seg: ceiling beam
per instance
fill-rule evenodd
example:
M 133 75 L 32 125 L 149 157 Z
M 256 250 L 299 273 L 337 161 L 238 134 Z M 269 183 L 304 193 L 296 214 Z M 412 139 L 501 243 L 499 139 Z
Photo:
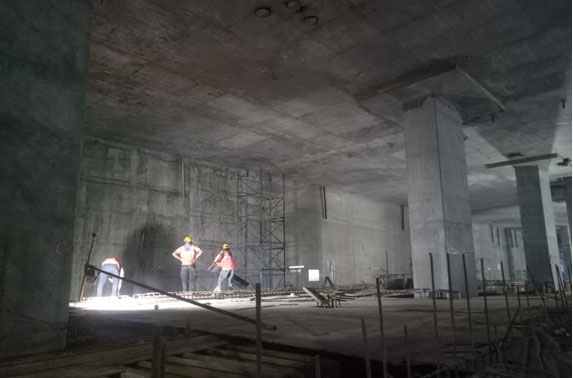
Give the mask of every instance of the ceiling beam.
M 554 153 L 549 154 L 541 155 L 531 157 L 527 157 L 519 159 L 515 159 L 496 163 L 486 164 L 485 167 L 489 169 L 494 168 L 511 165 L 515 165 L 525 163 L 544 160 L 552 159 L 558 157 L 558 154 Z

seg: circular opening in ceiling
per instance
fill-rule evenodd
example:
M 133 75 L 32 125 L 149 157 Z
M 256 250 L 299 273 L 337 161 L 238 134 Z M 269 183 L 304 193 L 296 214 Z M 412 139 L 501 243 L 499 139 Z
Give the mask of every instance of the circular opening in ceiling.
M 296 11 L 300 10 L 302 6 L 301 5 L 300 1 L 296 0 L 290 0 L 285 4 L 287 8 L 291 10 Z
M 318 17 L 314 16 L 304 17 L 304 23 L 308 25 L 314 25 L 318 23 Z
M 262 8 L 257 8 L 255 11 L 255 15 L 262 18 L 267 17 L 271 14 L 271 12 L 269 8 L 261 7 Z

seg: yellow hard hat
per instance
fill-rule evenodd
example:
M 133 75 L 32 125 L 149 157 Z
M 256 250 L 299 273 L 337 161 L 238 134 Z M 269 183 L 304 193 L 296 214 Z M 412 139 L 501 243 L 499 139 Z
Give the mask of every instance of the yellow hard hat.
M 229 245 L 227 244 L 223 244 L 223 249 L 228 249 L 229 247 Z
M 187 243 L 187 242 L 191 242 L 193 241 L 191 237 L 188 236 L 184 238 L 184 242 Z

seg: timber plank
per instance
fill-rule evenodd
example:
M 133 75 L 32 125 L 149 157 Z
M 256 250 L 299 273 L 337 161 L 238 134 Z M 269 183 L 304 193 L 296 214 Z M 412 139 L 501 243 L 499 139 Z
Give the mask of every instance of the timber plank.
M 169 357 L 167 361 L 184 365 L 194 366 L 208 368 L 221 371 L 251 375 L 256 375 L 257 369 L 256 362 L 250 361 L 242 361 L 229 358 L 215 357 L 206 355 L 191 353 L 185 353 L 182 358 L 176 357 Z M 291 368 L 267 365 L 268 364 L 262 364 L 262 372 L 265 377 L 298 377 L 305 374 L 300 370 Z
M 10 360 L 0 364 L 0 377 L 23 375 L 53 369 L 85 364 L 91 364 L 95 361 L 108 364 L 126 364 L 148 359 L 152 357 L 152 342 L 146 342 L 141 344 L 133 346 L 123 346 L 116 348 L 77 353 L 66 353 L 58 355 Z M 220 339 L 212 335 L 204 335 L 187 338 L 186 337 L 166 340 L 166 354 L 177 354 L 186 351 L 196 351 L 211 348 L 215 346 L 220 346 L 224 344 Z
M 36 372 L 30 374 L 20 375 L 2 376 L 7 378 L 11 378 L 15 377 L 20 378 L 99 378 L 103 376 L 116 375 L 123 371 L 123 367 L 119 366 L 109 366 L 88 364 L 90 365 L 75 366 L 46 370 L 48 371 Z
M 275 357 L 266 356 L 262 355 L 262 362 L 273 365 L 296 368 L 304 370 L 314 368 L 310 362 L 305 362 Z M 257 357 L 256 353 L 251 353 L 243 352 L 221 349 L 207 349 L 206 353 L 218 356 L 243 360 L 256 361 Z
M 200 378 L 249 378 L 254 377 L 254 375 L 250 376 L 249 375 L 229 373 L 216 370 L 202 368 L 169 363 L 165 363 L 165 372 L 185 377 Z M 151 362 L 147 361 L 142 361 L 137 363 L 137 366 L 142 368 L 151 369 Z
M 125 369 L 120 375 L 121 378 L 150 378 L 151 374 L 150 370 L 146 369 L 140 369 L 124 366 L 123 368 Z M 179 378 L 182 376 L 173 374 L 165 373 L 163 377 L 164 378 Z
M 262 352 L 263 356 L 275 357 L 290 360 L 297 361 L 306 362 L 314 364 L 314 357 L 312 356 L 300 354 L 263 349 Z M 257 349 L 254 347 L 239 345 L 229 345 L 225 347 L 225 350 L 229 350 L 254 354 L 257 355 Z

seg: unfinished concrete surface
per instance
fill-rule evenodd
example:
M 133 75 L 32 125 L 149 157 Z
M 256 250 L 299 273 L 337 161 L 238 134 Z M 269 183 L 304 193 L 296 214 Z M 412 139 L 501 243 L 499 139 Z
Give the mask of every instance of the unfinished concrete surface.
M 204 270 L 223 242 L 230 242 L 240 257 L 239 266 L 252 282 L 270 283 L 261 273 L 271 257 L 258 260 L 252 240 L 246 240 L 245 216 L 251 209 L 272 219 L 259 228 L 261 252 L 284 246 L 281 277 L 272 276 L 272 285 L 310 285 L 308 269 L 318 270 L 321 283 L 327 275 L 337 283 L 372 282 L 374 278 L 400 273 L 403 285 L 421 273 L 412 272 L 408 180 L 404 128 L 399 119 L 404 111 L 402 97 L 388 92 L 388 88 L 425 87 L 419 83 L 446 72 L 463 72 L 489 96 L 448 91 L 461 88 L 454 82 L 443 82 L 450 101 L 463 110 L 459 159 L 467 164 L 467 191 L 458 204 L 465 216 L 450 226 L 466 230 L 459 250 L 475 252 L 470 271 L 484 258 L 486 280 L 499 281 L 502 261 L 509 280 L 527 280 L 523 246 L 536 237 L 522 228 L 515 171 L 510 165 L 489 169 L 486 164 L 556 153 L 557 157 L 548 161 L 547 183 L 561 187 L 571 172 L 571 1 L 457 0 L 391 2 L 368 0 L 295 2 L 291 7 L 277 0 L 228 2 L 201 0 L 168 1 L 154 0 L 56 2 L 52 4 L 12 0 L 0 4 L 2 31 L 0 39 L 2 145 L 2 246 L 0 280 L 2 357 L 63 349 L 67 298 L 77 299 L 92 232 L 97 234 L 92 261 L 97 265 L 110 254 L 122 258 L 127 275 L 168 290 L 178 290 L 177 263 L 170 254 L 189 233 L 205 251 L 198 280 L 205 290 L 214 287 L 213 277 Z M 272 198 L 284 196 L 284 213 L 269 214 L 269 205 L 256 194 L 245 204 L 237 188 L 238 178 L 262 172 L 272 179 Z M 570 226 L 570 190 L 553 204 L 546 192 L 544 206 L 555 210 L 552 228 Z M 276 221 L 280 241 L 263 237 Z M 424 196 L 427 182 L 417 182 L 418 188 Z M 567 278 L 567 262 L 561 265 L 561 274 Z M 124 293 L 138 293 L 127 285 Z M 279 183 L 286 177 L 284 194 Z M 284 236 L 279 230 L 286 219 Z
M 1 208 L 0 225 L 1 252 L 0 256 L 0 358 L 12 355 L 45 352 L 65 348 L 67 315 L 73 245 L 75 200 L 79 167 L 87 77 L 90 18 L 89 1 L 65 1 L 52 4 L 29 1 L 10 1 L 0 3 L 0 22 L 2 29 L 0 40 L 0 167 L 1 176 L 0 195 Z
M 537 285 L 549 285 L 555 288 L 559 285 L 555 266 L 559 264 L 559 255 L 556 232 L 549 181 L 545 168 L 533 164 L 533 166 L 515 166 L 517 179 L 520 208 L 521 221 L 524 232 L 524 248 L 529 274 L 537 281 Z
M 433 288 L 433 279 L 436 289 L 445 291 L 448 287 L 471 296 L 475 295 L 475 286 L 474 255 L 467 176 L 461 117 L 452 104 L 437 94 L 423 100 L 419 106 L 405 111 L 402 120 L 405 130 L 407 164 L 408 168 L 408 200 L 411 226 L 412 254 L 414 285 L 418 288 Z M 463 255 L 470 264 L 466 264 L 471 292 L 465 293 Z M 428 268 L 431 253 L 435 279 Z

